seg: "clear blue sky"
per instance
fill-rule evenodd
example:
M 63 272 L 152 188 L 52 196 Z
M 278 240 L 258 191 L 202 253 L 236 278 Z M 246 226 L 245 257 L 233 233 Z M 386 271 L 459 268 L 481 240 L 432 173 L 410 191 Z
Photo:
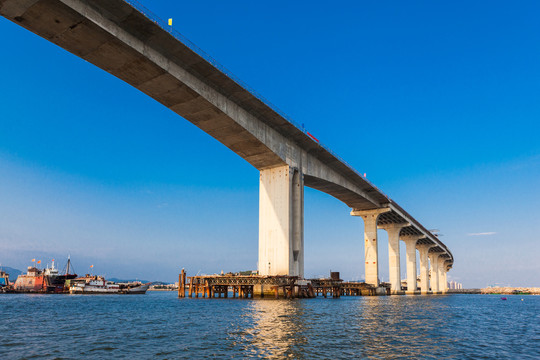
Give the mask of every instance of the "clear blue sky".
M 174 18 L 174 27 L 294 119 L 361 172 L 429 229 L 440 229 L 456 260 L 449 277 L 473 288 L 491 284 L 540 286 L 540 64 L 540 3 L 531 1 L 514 2 L 492 1 L 469 2 L 397 1 L 304 2 L 190 1 L 147 0 L 142 2 L 162 18 Z M 118 79 L 12 23 L 0 17 L 1 50 L 0 67 L 0 264 L 24 269 L 32 258 L 63 259 L 70 253 L 76 270 L 83 274 L 92 263 L 96 272 L 110 276 L 173 281 L 183 266 L 192 274 L 256 269 L 258 226 L 258 172 L 234 153 L 185 120 Z M 345 279 L 363 279 L 363 222 L 349 215 L 349 208 L 332 197 L 306 188 L 305 211 L 306 276 L 326 275 L 329 270 L 340 271 Z M 387 245 L 380 241 L 381 277 L 388 280 Z

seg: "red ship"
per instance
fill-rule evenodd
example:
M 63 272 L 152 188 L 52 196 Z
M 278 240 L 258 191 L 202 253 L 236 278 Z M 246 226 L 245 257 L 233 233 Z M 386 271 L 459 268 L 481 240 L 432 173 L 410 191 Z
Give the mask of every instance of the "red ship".
M 68 288 L 65 287 L 66 280 L 77 278 L 77 274 L 70 274 L 70 260 L 68 257 L 68 260 L 65 273 L 60 274 L 57 268 L 55 268 L 54 259 L 53 259 L 51 267 L 41 270 L 34 266 L 29 266 L 25 275 L 19 275 L 13 287 L 14 292 L 37 293 L 61 293 L 68 292 Z

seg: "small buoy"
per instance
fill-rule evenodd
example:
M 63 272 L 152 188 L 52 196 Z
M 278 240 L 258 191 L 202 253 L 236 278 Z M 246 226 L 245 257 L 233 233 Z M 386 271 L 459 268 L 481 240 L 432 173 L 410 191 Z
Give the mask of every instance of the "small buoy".
M 524 299 L 521 299 L 521 301 L 524 301 Z
M 507 300 L 507 298 L 505 297 L 501 297 L 501 300 Z

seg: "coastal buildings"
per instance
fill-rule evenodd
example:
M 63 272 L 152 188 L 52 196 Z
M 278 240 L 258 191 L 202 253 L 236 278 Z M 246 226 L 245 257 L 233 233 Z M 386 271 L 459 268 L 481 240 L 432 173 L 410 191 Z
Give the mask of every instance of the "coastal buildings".
M 463 288 L 462 284 L 455 281 L 451 281 L 449 282 L 448 283 L 448 289 L 456 290 L 457 289 L 463 289 Z

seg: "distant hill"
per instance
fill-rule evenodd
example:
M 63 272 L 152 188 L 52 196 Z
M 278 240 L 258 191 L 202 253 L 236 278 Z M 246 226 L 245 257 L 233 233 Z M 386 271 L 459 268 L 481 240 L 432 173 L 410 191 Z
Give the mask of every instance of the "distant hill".
M 9 274 L 9 278 L 10 282 L 15 282 L 18 276 L 18 275 L 22 274 L 22 271 L 10 267 L 2 266 L 1 265 L 0 269 L 4 271 Z

